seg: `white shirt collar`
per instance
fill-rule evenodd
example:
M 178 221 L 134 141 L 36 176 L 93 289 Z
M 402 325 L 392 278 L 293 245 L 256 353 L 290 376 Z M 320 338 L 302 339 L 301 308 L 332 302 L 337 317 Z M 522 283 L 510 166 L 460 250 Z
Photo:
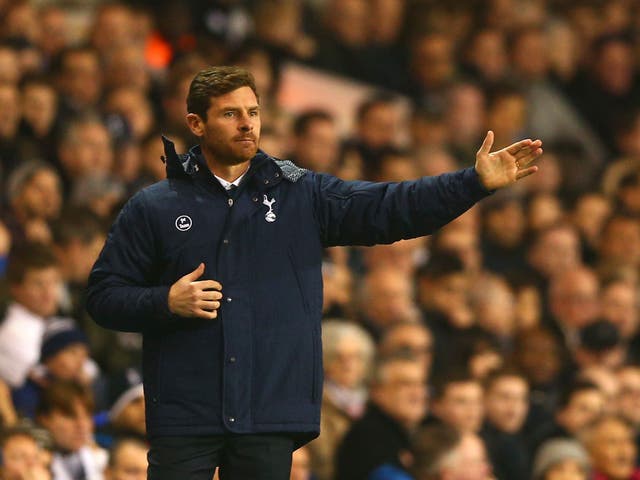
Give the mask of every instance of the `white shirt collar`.
M 245 171 L 245 172 L 232 182 L 230 182 L 216 175 L 214 175 L 215 177 L 225 189 L 226 190 L 230 190 L 233 186 L 238 187 L 242 179 L 245 175 L 247 171 Z

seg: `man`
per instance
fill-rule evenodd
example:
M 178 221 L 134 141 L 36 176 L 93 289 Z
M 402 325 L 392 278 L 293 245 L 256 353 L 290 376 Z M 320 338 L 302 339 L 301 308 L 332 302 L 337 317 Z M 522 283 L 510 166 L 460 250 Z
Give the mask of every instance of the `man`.
M 321 268 L 323 247 L 342 244 L 368 245 L 428 234 L 466 210 L 490 191 L 510 184 L 538 170 L 529 164 L 542 153 L 540 141 L 525 140 L 490 155 L 493 134 L 488 135 L 477 156 L 477 167 L 449 175 L 397 184 L 345 182 L 328 175 L 309 172 L 257 150 L 260 133 L 260 108 L 253 77 L 238 67 L 210 67 L 195 75 L 187 100 L 187 123 L 201 143 L 179 158 L 171 142 L 166 140 L 168 179 L 139 192 L 122 210 L 89 279 L 87 308 L 98 323 L 110 328 L 144 333 L 144 379 L 151 478 L 211 478 L 215 465 L 220 465 L 222 479 L 287 479 L 293 450 L 318 435 L 322 377 L 320 330 L 322 289 Z
M 476 434 L 480 431 L 484 417 L 484 390 L 481 382 L 464 370 L 454 371 L 441 376 L 434 381 L 432 411 L 437 420 L 454 428 L 463 433 L 471 432 Z
M 144 442 L 136 438 L 124 438 L 114 444 L 110 450 L 108 464 L 104 474 L 105 480 L 146 480 L 147 464 L 147 454 L 148 448 Z
M 365 480 L 371 472 L 381 465 L 389 464 L 401 468 L 404 454 L 409 450 L 411 434 L 415 432 L 427 412 L 427 389 L 424 370 L 421 362 L 406 354 L 382 359 L 375 369 L 370 392 L 371 400 L 364 416 L 354 423 L 343 439 L 336 456 L 336 480 Z

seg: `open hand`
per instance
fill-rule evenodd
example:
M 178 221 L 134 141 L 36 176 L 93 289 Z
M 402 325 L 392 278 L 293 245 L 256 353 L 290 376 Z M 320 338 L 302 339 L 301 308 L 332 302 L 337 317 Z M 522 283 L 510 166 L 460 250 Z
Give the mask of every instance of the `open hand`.
M 200 263 L 196 269 L 182 277 L 175 283 L 171 286 L 168 297 L 168 302 L 169 310 L 173 313 L 185 317 L 194 317 L 208 319 L 215 319 L 217 316 L 217 310 L 220 306 L 220 300 L 222 296 L 221 290 L 222 286 L 219 282 L 212 280 L 206 280 L 196 281 L 204 274 L 204 263 Z
M 493 131 L 489 131 L 476 155 L 475 168 L 484 187 L 488 190 L 493 190 L 510 185 L 518 180 L 534 173 L 538 170 L 538 166 L 528 166 L 543 153 L 541 140 L 534 140 L 528 139 L 517 142 L 496 152 L 490 153 L 494 138 Z

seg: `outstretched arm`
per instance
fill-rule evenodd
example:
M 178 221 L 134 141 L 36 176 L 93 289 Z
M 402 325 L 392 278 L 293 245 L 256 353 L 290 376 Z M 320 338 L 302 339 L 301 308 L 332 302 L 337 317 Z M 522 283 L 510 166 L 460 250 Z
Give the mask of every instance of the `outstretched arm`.
M 528 139 L 520 141 L 495 152 L 490 152 L 494 139 L 493 131 L 489 131 L 476 155 L 475 167 L 481 182 L 486 189 L 490 191 L 510 185 L 518 180 L 534 173 L 538 170 L 538 166 L 528 166 L 543 153 L 541 141 Z

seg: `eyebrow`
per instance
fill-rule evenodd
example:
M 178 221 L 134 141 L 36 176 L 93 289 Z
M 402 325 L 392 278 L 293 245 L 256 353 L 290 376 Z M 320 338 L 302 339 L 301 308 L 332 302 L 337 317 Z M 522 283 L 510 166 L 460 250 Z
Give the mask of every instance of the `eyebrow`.
M 243 108 L 235 106 L 222 106 L 220 109 L 223 111 L 241 111 L 244 109 Z M 259 110 L 260 106 L 259 105 L 254 106 L 249 107 L 245 110 Z

